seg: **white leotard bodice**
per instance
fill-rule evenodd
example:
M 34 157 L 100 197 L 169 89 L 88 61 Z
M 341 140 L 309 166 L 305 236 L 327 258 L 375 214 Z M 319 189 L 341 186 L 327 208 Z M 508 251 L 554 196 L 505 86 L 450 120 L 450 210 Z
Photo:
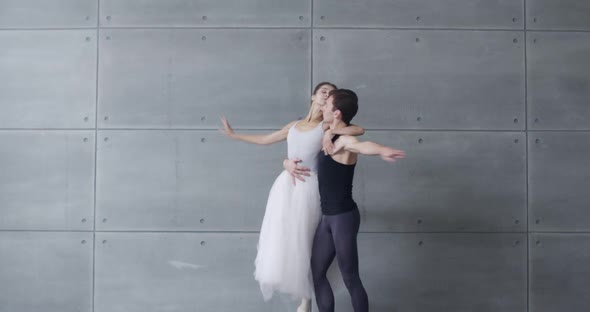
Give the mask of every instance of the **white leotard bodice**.
M 303 161 L 298 165 L 309 168 L 313 172 L 317 172 L 317 157 L 322 147 L 322 140 L 324 133 L 321 121 L 314 129 L 306 131 L 300 131 L 295 127 L 297 123 L 294 124 L 289 130 L 287 138 L 288 148 L 288 158 L 291 159 L 297 158 Z

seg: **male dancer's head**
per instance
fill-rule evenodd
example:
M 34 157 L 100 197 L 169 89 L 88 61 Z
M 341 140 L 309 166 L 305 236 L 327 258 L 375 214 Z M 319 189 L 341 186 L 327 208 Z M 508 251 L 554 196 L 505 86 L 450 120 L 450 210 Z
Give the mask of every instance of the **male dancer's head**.
M 337 89 L 331 91 L 325 105 L 322 107 L 323 117 L 325 122 L 336 123 L 334 124 L 342 123 L 345 125 L 349 125 L 352 119 L 356 114 L 358 110 L 358 97 L 353 91 L 345 89 Z

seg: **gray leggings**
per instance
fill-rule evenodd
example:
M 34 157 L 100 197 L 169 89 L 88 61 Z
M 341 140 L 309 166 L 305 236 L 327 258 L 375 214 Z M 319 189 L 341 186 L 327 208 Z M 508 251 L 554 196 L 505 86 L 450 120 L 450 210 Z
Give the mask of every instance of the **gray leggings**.
M 359 276 L 358 254 L 357 245 L 357 239 L 360 223 L 360 215 L 357 208 L 352 211 L 335 215 L 324 215 L 315 233 L 312 250 L 311 265 L 316 298 L 320 312 L 334 312 L 334 297 L 332 289 L 326 276 L 328 268 L 336 256 L 344 282 L 351 296 L 352 304 L 355 312 L 368 312 L 368 298 Z

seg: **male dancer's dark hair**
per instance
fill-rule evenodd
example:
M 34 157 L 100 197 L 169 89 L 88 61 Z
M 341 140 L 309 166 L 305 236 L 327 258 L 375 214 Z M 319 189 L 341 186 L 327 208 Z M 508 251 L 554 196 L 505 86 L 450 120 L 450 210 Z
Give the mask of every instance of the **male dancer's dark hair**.
M 347 89 L 336 89 L 329 92 L 329 96 L 333 97 L 333 110 L 339 110 L 342 115 L 342 121 L 349 126 L 351 121 L 358 111 L 358 98 L 355 92 Z

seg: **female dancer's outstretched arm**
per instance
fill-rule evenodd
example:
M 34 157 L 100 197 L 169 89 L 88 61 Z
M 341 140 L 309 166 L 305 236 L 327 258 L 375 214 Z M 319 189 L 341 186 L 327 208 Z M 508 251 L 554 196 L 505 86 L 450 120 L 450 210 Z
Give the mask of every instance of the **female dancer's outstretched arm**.
M 292 121 L 281 129 L 277 131 L 271 133 L 258 135 L 253 135 L 239 134 L 234 131 L 225 117 L 221 117 L 221 121 L 223 125 L 223 129 L 220 129 L 220 131 L 229 137 L 233 139 L 255 144 L 264 145 L 273 144 L 281 141 L 286 140 L 289 129 L 296 121 Z

